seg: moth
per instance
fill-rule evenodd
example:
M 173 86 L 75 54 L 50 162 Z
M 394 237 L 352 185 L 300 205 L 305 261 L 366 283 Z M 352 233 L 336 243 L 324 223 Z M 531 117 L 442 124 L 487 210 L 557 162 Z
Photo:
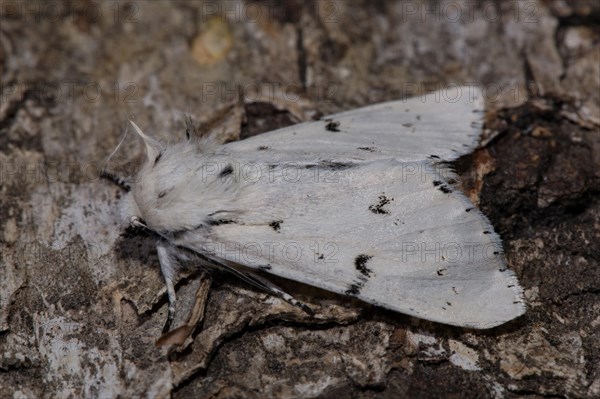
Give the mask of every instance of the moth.
M 382 103 L 344 112 L 226 144 L 216 144 L 208 138 L 187 136 L 177 143 L 164 144 L 148 136 L 132 121 L 132 126 L 145 145 L 145 159 L 139 171 L 127 180 L 106 174 L 128 191 L 122 201 L 122 219 L 128 227 L 146 229 L 158 236 L 156 247 L 169 298 L 169 321 L 173 317 L 176 295 L 173 282 L 183 261 L 193 259 L 202 266 L 224 269 L 260 288 L 310 312 L 310 308 L 282 290 L 263 276 L 270 274 L 359 299 L 370 304 L 434 322 L 479 329 L 495 327 L 523 314 L 526 309 L 522 289 L 514 273 L 508 269 L 500 239 L 487 219 L 457 187 L 458 179 L 450 163 L 476 147 L 483 123 L 484 102 L 480 89 L 459 86 L 455 98 L 447 99 L 447 92 L 439 91 L 421 97 Z

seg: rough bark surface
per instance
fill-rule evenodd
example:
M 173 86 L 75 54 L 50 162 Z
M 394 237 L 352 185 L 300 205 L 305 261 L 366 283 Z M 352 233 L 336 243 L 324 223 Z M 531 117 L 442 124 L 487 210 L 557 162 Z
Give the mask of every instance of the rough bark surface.
M 1 1 L 0 212 L 0 398 L 163 397 L 183 398 L 442 397 L 600 397 L 600 18 L 599 1 L 370 2 L 366 1 L 265 2 L 219 1 Z M 202 320 L 184 350 L 170 352 L 155 346 L 165 320 L 167 303 L 152 238 L 121 238 L 119 223 L 119 189 L 98 177 L 102 164 L 121 139 L 128 119 L 134 119 L 146 132 L 164 140 L 175 140 L 185 133 L 183 114 L 191 115 L 207 129 L 219 129 L 223 140 L 232 140 L 334 112 L 432 90 L 452 83 L 479 83 L 487 92 L 486 133 L 479 150 L 456 163 L 465 189 L 502 236 L 509 264 L 525 287 L 529 310 L 522 318 L 490 331 L 472 331 L 425 322 L 286 282 L 284 287 L 318 309 L 314 318 L 228 276 L 213 274 L 208 284 L 198 273 L 182 277 L 178 285 L 178 325 L 182 325 L 197 297 L 207 305 L 196 317 Z M 139 142 L 127 139 L 111 166 L 118 172 L 130 171 L 143 152 Z

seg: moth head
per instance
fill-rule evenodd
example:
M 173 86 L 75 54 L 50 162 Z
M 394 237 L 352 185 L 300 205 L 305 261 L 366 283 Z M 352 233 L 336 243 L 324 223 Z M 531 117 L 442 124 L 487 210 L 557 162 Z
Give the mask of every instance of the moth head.
M 191 201 L 202 199 L 201 191 L 190 194 L 190 178 L 194 175 L 198 159 L 201 155 L 199 144 L 188 139 L 172 144 L 164 144 L 144 133 L 135 123 L 131 122 L 133 129 L 144 143 L 145 151 L 145 156 L 140 167 L 131 182 L 131 190 L 123 200 L 122 221 L 126 228 L 142 228 L 164 235 L 174 231 L 185 230 L 202 223 L 203 216 L 197 214 L 201 208 L 197 206 L 191 206 Z M 196 184 L 194 189 L 199 190 L 203 189 L 203 185 Z
M 156 200 L 157 195 L 156 191 L 160 190 L 164 184 L 165 178 L 155 167 L 162 156 L 166 148 L 157 140 L 145 134 L 138 125 L 131 121 L 130 122 L 136 134 L 142 139 L 145 149 L 145 156 L 139 169 L 130 183 L 131 189 L 123 199 L 121 211 L 121 217 L 122 223 L 126 230 L 130 231 L 144 229 L 155 230 L 161 227 L 157 222 L 153 216 L 156 212 L 157 205 Z M 161 195 L 158 194 L 159 200 Z
M 233 207 L 230 202 L 236 199 L 238 185 L 236 181 L 236 165 L 228 158 L 215 156 L 213 143 L 206 138 L 192 139 L 188 138 L 176 143 L 166 145 L 146 135 L 136 124 L 131 122 L 133 129 L 144 142 L 145 150 L 145 158 L 130 184 L 130 190 L 122 201 L 121 220 L 125 228 L 142 228 L 166 236 L 175 232 L 187 231 L 210 224 L 212 213 Z

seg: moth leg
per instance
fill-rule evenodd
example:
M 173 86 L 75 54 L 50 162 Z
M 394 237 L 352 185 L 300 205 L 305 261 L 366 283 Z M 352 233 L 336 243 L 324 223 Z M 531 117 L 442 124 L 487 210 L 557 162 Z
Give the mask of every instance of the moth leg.
M 100 178 L 102 178 L 110 181 L 125 191 L 128 192 L 132 189 L 125 179 L 119 176 L 109 172 L 105 170 L 103 170 L 100 175 Z
M 246 282 L 271 294 L 278 297 L 292 305 L 298 307 L 308 314 L 314 317 L 314 311 L 307 305 L 296 299 L 276 285 L 267 279 L 257 274 L 247 271 L 239 270 L 235 265 L 223 260 L 208 257 L 213 265 L 234 275 Z
M 252 284 L 256 285 L 260 288 L 273 295 L 278 297 L 292 305 L 298 307 L 311 316 L 314 316 L 314 311 L 307 305 L 300 301 L 299 301 L 276 285 L 271 282 L 267 279 L 255 274 L 251 273 L 243 273 L 245 280 Z
M 169 303 L 167 320 L 163 329 L 163 331 L 168 331 L 173 321 L 175 312 L 176 294 L 173 282 L 179 267 L 179 265 L 174 258 L 169 252 L 169 246 L 163 241 L 158 241 L 156 246 L 162 273 L 165 281 Z

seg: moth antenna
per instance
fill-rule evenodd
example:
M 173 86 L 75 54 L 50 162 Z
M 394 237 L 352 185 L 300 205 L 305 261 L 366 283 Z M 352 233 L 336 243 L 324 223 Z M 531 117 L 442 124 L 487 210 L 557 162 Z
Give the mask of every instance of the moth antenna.
M 125 132 L 123 136 L 120 141 L 116 147 L 108 157 L 103 168 L 103 170 L 105 170 L 107 165 L 110 160 L 115 154 L 123 143 L 128 133 L 129 127 L 127 127 Z
M 144 142 L 146 146 L 146 154 L 148 160 L 154 160 L 160 153 L 160 143 L 156 140 L 144 134 L 142 130 L 134 122 L 130 120 L 129 122 L 133 127 L 136 133 L 141 137 Z
M 193 124 L 193 120 L 191 114 L 187 114 L 186 112 L 179 111 L 175 111 L 178 116 L 178 117 L 182 118 L 185 126 L 185 132 L 186 140 L 190 140 L 193 134 L 195 129 Z
M 123 143 L 128 133 L 128 126 L 122 138 L 116 147 L 108 157 L 104 164 L 101 172 L 100 177 L 108 180 L 120 187 L 127 192 L 129 192 L 131 188 L 129 184 L 126 179 L 119 176 L 108 171 L 108 164 L 110 160 L 116 153 L 120 147 Z
M 183 117 L 184 117 L 184 121 L 186 128 L 185 135 L 186 133 L 186 139 L 189 141 L 194 133 L 195 133 L 195 128 L 191 115 L 188 115 L 184 114 Z

